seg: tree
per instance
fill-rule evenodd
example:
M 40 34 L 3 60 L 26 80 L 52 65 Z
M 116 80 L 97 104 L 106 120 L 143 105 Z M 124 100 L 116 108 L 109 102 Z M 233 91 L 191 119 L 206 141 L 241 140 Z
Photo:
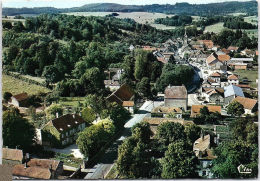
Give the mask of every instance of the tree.
M 111 120 L 107 119 L 103 120 L 102 120 L 96 124 L 86 128 L 81 132 L 80 132 L 77 141 L 76 139 L 76 144 L 77 144 L 80 151 L 86 158 L 91 158 L 109 141 L 114 134 L 115 132 L 115 127 L 112 122 Z
M 50 66 L 46 66 L 44 67 L 42 75 L 46 80 L 47 86 L 50 83 L 55 83 L 63 79 L 64 77 L 64 76 L 59 70 L 56 66 L 52 65 L 48 65 Z
M 151 97 L 151 89 L 150 82 L 149 78 L 145 77 L 143 77 L 140 82 L 137 83 L 136 88 L 137 91 L 142 97 L 149 98 Z
M 236 101 L 234 101 L 230 103 L 227 107 L 227 113 L 233 115 L 231 116 L 236 116 L 240 117 L 243 113 L 244 115 L 244 109 L 243 105 Z
M 3 97 L 6 102 L 8 102 L 12 96 L 13 95 L 9 92 L 4 92 Z
M 63 114 L 63 109 L 61 105 L 59 104 L 51 104 L 46 110 L 46 115 L 48 119 L 54 119 L 57 115 L 57 113 L 59 117 L 60 116 Z
M 165 179 L 182 178 L 195 178 L 197 177 L 197 173 L 196 171 L 198 163 L 198 160 L 192 150 L 192 145 L 191 145 L 184 141 L 178 140 L 177 142 L 171 143 L 168 147 L 167 151 L 165 153 L 165 157 L 161 159 L 162 168 L 162 172 L 161 177 Z
M 147 144 L 148 142 L 149 144 L 150 138 L 152 135 L 153 134 L 150 128 L 150 127 L 149 123 L 145 122 L 140 122 L 142 123 L 138 123 L 134 125 L 131 129 L 132 133 L 132 135 L 136 140 L 140 140 L 142 142 Z
M 184 126 L 179 123 L 167 122 L 160 124 L 157 129 L 156 137 L 158 141 L 162 146 L 164 148 L 166 148 L 170 143 L 175 142 L 179 140 L 186 140 L 186 135 L 184 131 Z
M 257 146 L 255 145 L 251 145 L 239 140 L 234 140 L 231 142 L 224 142 L 219 145 L 214 151 L 215 155 L 216 153 L 217 158 L 213 160 L 213 167 L 212 169 L 215 175 L 219 178 L 241 178 L 245 177 L 250 178 L 256 178 L 257 176 L 258 171 L 258 167 L 256 166 L 258 162 L 258 156 L 255 156 L 256 151 L 258 152 Z M 252 169 L 252 174 L 242 175 L 239 173 L 237 167 L 241 164 L 242 164 L 247 167 Z
M 91 94 L 87 95 L 87 96 L 84 103 L 86 107 L 90 107 L 97 115 L 100 115 L 102 111 L 105 107 L 105 102 L 102 97 L 103 96 L 98 96 L 95 94 Z
M 198 126 L 195 124 L 191 124 L 185 127 L 185 132 L 187 136 L 187 137 L 190 141 L 191 145 L 192 144 L 200 137 L 200 134 L 202 129 Z
M 35 129 L 31 123 L 20 115 L 17 110 L 13 109 L 11 109 L 3 112 L 3 145 L 7 146 L 11 148 L 16 148 L 16 147 L 23 150 L 28 151 L 32 145 L 35 141 L 36 136 Z
M 12 25 L 11 22 L 7 21 L 3 21 L 3 28 L 6 29 L 12 29 Z
M 89 125 L 93 123 L 92 122 L 96 119 L 96 115 L 92 108 L 87 107 L 85 108 L 81 111 L 82 117 Z

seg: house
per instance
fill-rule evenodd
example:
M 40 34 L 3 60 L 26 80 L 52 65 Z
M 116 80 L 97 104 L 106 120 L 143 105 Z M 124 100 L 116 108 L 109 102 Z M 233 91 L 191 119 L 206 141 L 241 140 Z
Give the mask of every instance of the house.
M 251 86 L 247 84 L 238 84 L 237 86 L 241 88 L 242 88 L 243 91 L 250 90 L 251 88 Z
M 227 77 L 229 85 L 238 85 L 239 84 L 239 80 L 237 76 L 233 74 L 231 75 L 230 75 Z
M 206 79 L 205 79 L 202 85 L 204 87 L 220 87 L 220 82 L 218 82 L 209 77 Z
M 142 49 L 146 51 L 152 51 L 152 52 L 157 50 L 157 48 L 156 47 L 148 46 L 142 46 Z
M 200 109 L 204 108 L 202 107 L 207 107 L 210 113 L 217 112 L 221 113 L 221 106 L 217 106 L 209 105 L 205 106 L 207 105 L 192 105 L 191 112 L 191 116 L 189 116 L 194 118 L 200 115 Z
M 231 58 L 229 62 L 228 63 L 228 64 L 230 67 L 236 69 L 234 68 L 238 69 L 240 69 L 235 67 L 236 66 L 242 65 L 246 66 L 245 65 L 248 67 L 251 67 L 253 64 L 253 58 Z
M 184 85 L 180 86 L 171 86 L 169 85 L 165 90 L 164 105 L 167 107 L 178 107 L 183 108 L 186 112 L 187 108 L 188 100 L 187 90 L 185 86 Z
M 225 48 L 223 48 L 220 50 L 226 54 L 229 54 L 230 52 L 231 51 Z
M 126 109 L 131 113 L 133 114 L 134 112 L 134 101 L 123 101 L 123 102 L 122 106 Z
M 207 56 L 206 63 L 208 68 L 218 70 L 226 70 L 225 62 L 223 61 L 221 61 L 217 58 L 220 56 L 222 55 L 220 55 L 218 56 L 214 51 L 208 58 Z
M 255 53 L 256 52 L 252 50 L 245 48 L 247 49 L 245 49 L 241 51 L 241 55 L 245 55 L 250 57 L 254 57 Z
M 104 80 L 104 84 L 106 88 L 108 88 L 112 91 L 118 90 L 120 88 L 120 84 L 119 81 L 113 80 Z
M 194 122 L 193 121 L 189 121 L 181 119 L 171 118 L 164 118 L 150 117 L 146 117 L 142 120 L 145 122 L 149 123 L 151 130 L 155 136 L 157 129 L 157 127 L 161 124 L 166 122 L 170 122 L 182 124 L 184 126 L 192 124 L 194 124 Z
M 175 118 L 181 119 L 182 117 L 182 110 L 180 108 L 176 107 L 168 107 L 161 106 L 154 108 L 151 112 L 151 117 L 165 117 L 170 114 L 176 115 L 175 116 Z
M 21 93 L 16 95 L 15 95 L 11 97 L 11 104 L 15 106 L 16 107 L 26 107 L 27 100 L 28 98 L 28 94 L 26 93 Z
M 119 89 L 115 91 L 110 95 L 106 98 L 109 102 L 115 102 L 121 105 L 122 105 L 124 101 L 128 101 L 132 100 L 133 96 L 134 96 L 134 92 L 133 91 L 127 84 L 123 84 Z
M 2 151 L 2 162 L 3 164 L 7 164 L 12 166 L 16 164 L 20 164 L 22 163 L 24 158 L 23 155 L 23 151 L 19 149 L 3 148 Z
M 229 85 L 229 86 L 224 87 L 224 94 L 225 100 L 225 104 L 229 104 L 232 100 L 238 96 L 243 97 L 245 97 L 243 92 L 241 88 L 237 86 L 233 85 Z
M 235 70 L 247 70 L 247 68 L 248 64 L 242 63 L 231 63 L 230 62 L 229 67 Z
M 243 97 L 237 96 L 232 102 L 236 101 L 243 105 L 245 113 L 243 114 L 248 114 L 252 115 L 256 112 L 258 108 L 257 104 L 257 100 Z
M 209 77 L 215 81 L 216 82 L 220 83 L 221 82 L 221 78 L 222 74 L 218 72 L 213 72 L 215 73 L 212 73 Z
M 59 175 L 61 175 L 63 171 L 63 162 L 61 161 L 45 159 L 29 159 L 31 160 L 27 161 L 23 164 L 19 164 L 14 166 L 12 171 L 13 179 L 57 179 Z
M 204 136 L 204 134 L 201 134 L 201 137 L 196 140 L 193 145 L 193 150 L 195 154 L 198 159 L 200 164 L 200 168 L 198 170 L 199 177 L 200 176 L 204 178 L 214 178 L 210 168 L 211 168 L 212 164 L 212 160 L 216 158 L 216 156 L 214 156 L 213 152 L 210 148 L 210 136 L 209 134 Z
M 229 46 L 227 50 L 231 51 L 232 52 L 237 52 L 239 48 L 240 47 L 230 46 Z
M 205 97 L 205 100 L 210 103 L 219 104 L 223 104 L 224 102 L 224 89 L 222 88 L 202 88 L 203 92 L 202 90 L 202 96 Z
M 211 41 L 213 40 L 198 40 L 199 43 L 204 45 L 207 49 L 212 49 L 214 45 L 215 44 Z
M 67 114 L 62 116 L 61 116 L 54 119 L 50 121 L 42 128 L 41 132 L 42 138 L 42 142 L 43 146 L 57 147 L 57 148 L 66 146 L 67 145 L 75 143 L 75 141 L 78 137 L 78 133 L 82 131 L 86 127 L 86 123 L 84 119 L 80 116 L 76 114 Z

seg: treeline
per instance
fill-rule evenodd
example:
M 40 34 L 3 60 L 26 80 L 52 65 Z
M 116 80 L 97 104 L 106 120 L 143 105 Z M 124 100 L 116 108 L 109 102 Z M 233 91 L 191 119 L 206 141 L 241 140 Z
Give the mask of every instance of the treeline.
M 190 16 L 182 15 L 178 16 L 180 15 L 174 15 L 176 16 L 168 17 L 168 16 L 165 18 L 158 18 L 153 21 L 158 24 L 163 24 L 169 26 L 182 26 L 187 24 L 191 24 L 192 22 L 192 17 Z
M 224 47 L 226 48 L 232 45 L 233 46 L 237 46 L 241 48 L 239 49 L 246 49 L 244 48 L 252 49 L 256 49 L 258 46 L 258 39 L 253 36 L 251 39 L 244 30 L 242 33 L 242 30 L 237 30 L 235 31 L 227 29 L 223 29 L 219 34 L 211 33 L 206 33 L 202 35 L 199 36 L 199 39 L 210 39 L 216 44 L 224 48 Z
M 231 16 L 233 17 L 226 17 L 224 20 L 224 27 L 226 27 L 232 29 L 257 29 L 257 26 L 247 22 L 244 22 L 244 18 L 240 17 L 235 17 Z
M 220 3 L 200 4 L 178 3 L 174 5 L 166 4 L 139 5 L 125 5 L 110 3 L 104 3 L 88 4 L 80 7 L 68 8 L 61 9 L 45 7 L 37 8 L 3 8 L 3 15 L 11 16 L 21 14 L 31 14 L 54 13 L 79 12 L 154 12 L 158 13 L 179 14 L 183 14 L 200 16 L 217 15 L 215 14 L 223 15 L 236 12 L 247 13 L 257 15 L 257 1 L 249 1 L 245 2 L 224 2 Z

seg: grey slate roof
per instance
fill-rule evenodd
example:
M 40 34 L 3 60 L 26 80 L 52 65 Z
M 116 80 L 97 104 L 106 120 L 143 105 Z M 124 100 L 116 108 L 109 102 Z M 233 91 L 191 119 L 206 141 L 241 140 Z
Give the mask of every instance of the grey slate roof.
M 243 92 L 241 88 L 237 86 L 233 85 L 228 85 L 230 86 L 224 87 L 224 96 L 227 97 L 234 95 L 242 97 L 245 97 Z

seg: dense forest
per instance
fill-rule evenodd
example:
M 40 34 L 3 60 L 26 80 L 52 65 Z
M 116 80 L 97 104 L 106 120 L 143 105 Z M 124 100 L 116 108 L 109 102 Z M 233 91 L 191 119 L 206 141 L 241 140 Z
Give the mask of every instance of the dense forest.
M 188 24 L 191 24 L 192 22 L 192 17 L 190 16 L 180 15 L 182 16 L 174 15 L 176 16 L 168 17 L 168 16 L 165 18 L 159 18 L 155 19 L 155 21 L 154 22 L 158 24 L 163 24 L 169 26 L 180 26 Z
M 154 12 L 159 13 L 178 14 L 197 15 L 201 16 L 214 15 L 218 14 L 219 15 L 224 15 L 230 13 L 234 13 L 238 12 L 243 13 L 248 13 L 252 15 L 257 15 L 257 1 L 246 1 L 244 2 L 228 2 L 205 4 L 197 4 L 181 3 L 177 3 L 174 5 L 166 4 L 138 5 L 140 6 L 134 5 L 125 5 L 109 3 L 101 3 L 89 4 L 79 7 L 61 9 L 45 7 L 37 8 L 3 8 L 3 16 L 7 15 L 9 16 L 23 14 L 31 14 L 54 13 L 79 12 L 102 12 L 100 11 L 107 12 Z

